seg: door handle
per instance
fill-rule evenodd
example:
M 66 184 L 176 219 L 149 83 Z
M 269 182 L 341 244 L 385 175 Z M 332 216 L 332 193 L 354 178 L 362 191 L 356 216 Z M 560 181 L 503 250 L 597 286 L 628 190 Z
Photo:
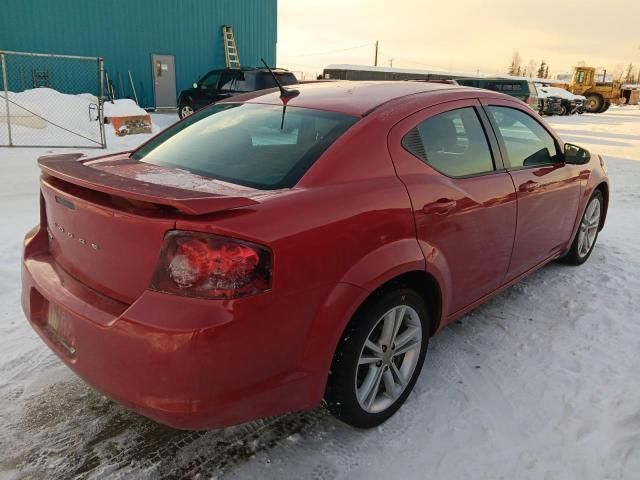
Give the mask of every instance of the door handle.
M 447 213 L 454 209 L 457 203 L 455 200 L 444 198 L 440 198 L 435 202 L 428 204 L 423 207 L 423 213 L 428 214 L 437 214 L 442 215 Z
M 524 183 L 519 186 L 519 191 L 522 192 L 532 192 L 536 191 L 539 187 L 539 184 L 536 182 L 531 180 Z

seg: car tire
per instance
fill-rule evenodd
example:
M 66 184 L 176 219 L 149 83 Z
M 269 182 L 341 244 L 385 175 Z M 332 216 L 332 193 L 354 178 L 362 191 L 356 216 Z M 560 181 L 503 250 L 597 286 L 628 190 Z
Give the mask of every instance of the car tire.
M 599 112 L 599 113 L 603 113 L 607 111 L 610 108 L 611 104 L 610 102 L 606 101 L 605 100 L 604 104 Z
M 602 96 L 598 94 L 587 94 L 586 97 L 585 104 L 584 104 L 586 112 L 591 113 L 600 113 L 600 112 L 604 105 L 604 100 Z
M 182 119 L 187 117 L 193 114 L 195 111 L 190 103 L 186 102 L 180 104 L 178 110 L 179 118 Z
M 569 113 L 566 106 L 564 105 L 563 104 L 560 108 L 559 115 L 565 116 L 570 114 Z
M 562 260 L 566 263 L 572 265 L 580 265 L 587 261 L 591 254 L 595 246 L 602 223 L 604 212 L 604 198 L 601 190 L 596 190 L 591 197 L 584 212 L 570 250 Z
M 400 408 L 412 390 L 420 373 L 426 353 L 432 326 L 424 300 L 413 289 L 398 288 L 381 294 L 366 302 L 354 316 L 340 339 L 330 370 L 325 397 L 327 407 L 332 414 L 349 425 L 359 428 L 372 428 L 387 420 Z

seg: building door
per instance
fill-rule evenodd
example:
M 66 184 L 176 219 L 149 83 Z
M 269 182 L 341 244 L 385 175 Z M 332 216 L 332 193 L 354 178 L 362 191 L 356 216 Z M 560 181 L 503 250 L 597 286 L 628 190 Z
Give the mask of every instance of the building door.
M 152 54 L 155 102 L 156 108 L 176 108 L 176 87 L 175 64 L 175 57 L 172 55 L 166 55 Z

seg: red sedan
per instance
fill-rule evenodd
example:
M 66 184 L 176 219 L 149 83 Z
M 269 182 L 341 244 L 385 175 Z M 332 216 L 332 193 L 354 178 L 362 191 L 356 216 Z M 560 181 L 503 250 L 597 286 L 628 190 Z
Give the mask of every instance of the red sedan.
M 206 429 L 318 406 L 324 398 L 331 412 L 356 427 L 371 427 L 389 418 L 408 397 L 422 368 L 429 338 L 449 323 L 555 258 L 576 265 L 588 260 L 607 214 L 609 187 L 603 159 L 571 144 L 565 144 L 528 106 L 508 96 L 484 90 L 419 82 L 341 82 L 299 85 L 299 93 L 257 92 L 212 106 L 167 129 L 135 151 L 90 160 L 78 154 L 41 157 L 41 223 L 25 236 L 22 307 L 33 327 L 54 352 L 83 379 L 113 399 L 161 423 L 188 429 Z

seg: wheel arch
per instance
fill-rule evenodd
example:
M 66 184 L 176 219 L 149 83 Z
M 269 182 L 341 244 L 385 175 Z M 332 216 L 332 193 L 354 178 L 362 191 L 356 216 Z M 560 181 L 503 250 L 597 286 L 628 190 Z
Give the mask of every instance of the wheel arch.
M 310 402 L 307 408 L 314 408 L 323 397 L 325 392 L 331 366 L 340 342 L 357 312 L 374 299 L 393 288 L 406 287 L 414 289 L 424 299 L 431 322 L 432 331 L 428 332 L 430 337 L 437 332 L 442 320 L 442 293 L 436 277 L 422 269 L 417 269 L 415 265 L 405 265 L 405 270 L 399 273 L 391 273 L 372 288 L 365 288 L 341 281 L 329 293 L 318 309 L 317 315 L 310 326 L 297 368 L 299 373 L 310 374 L 309 394 Z
M 441 321 L 442 311 L 442 294 L 440 286 L 433 275 L 423 270 L 413 270 L 401 274 L 387 280 L 372 291 L 361 303 L 355 311 L 356 312 L 361 309 L 367 304 L 382 295 L 390 291 L 400 288 L 409 288 L 416 291 L 423 299 L 427 308 L 427 311 L 432 322 L 430 336 L 432 336 L 438 329 Z M 351 318 L 345 326 L 345 330 L 351 321 Z
M 604 226 L 608 211 L 609 201 L 609 187 L 606 182 L 602 182 L 598 184 L 594 190 L 598 190 L 602 193 L 604 201 L 603 210 L 604 208 L 603 214 L 601 217 L 599 229 L 601 231 Z

